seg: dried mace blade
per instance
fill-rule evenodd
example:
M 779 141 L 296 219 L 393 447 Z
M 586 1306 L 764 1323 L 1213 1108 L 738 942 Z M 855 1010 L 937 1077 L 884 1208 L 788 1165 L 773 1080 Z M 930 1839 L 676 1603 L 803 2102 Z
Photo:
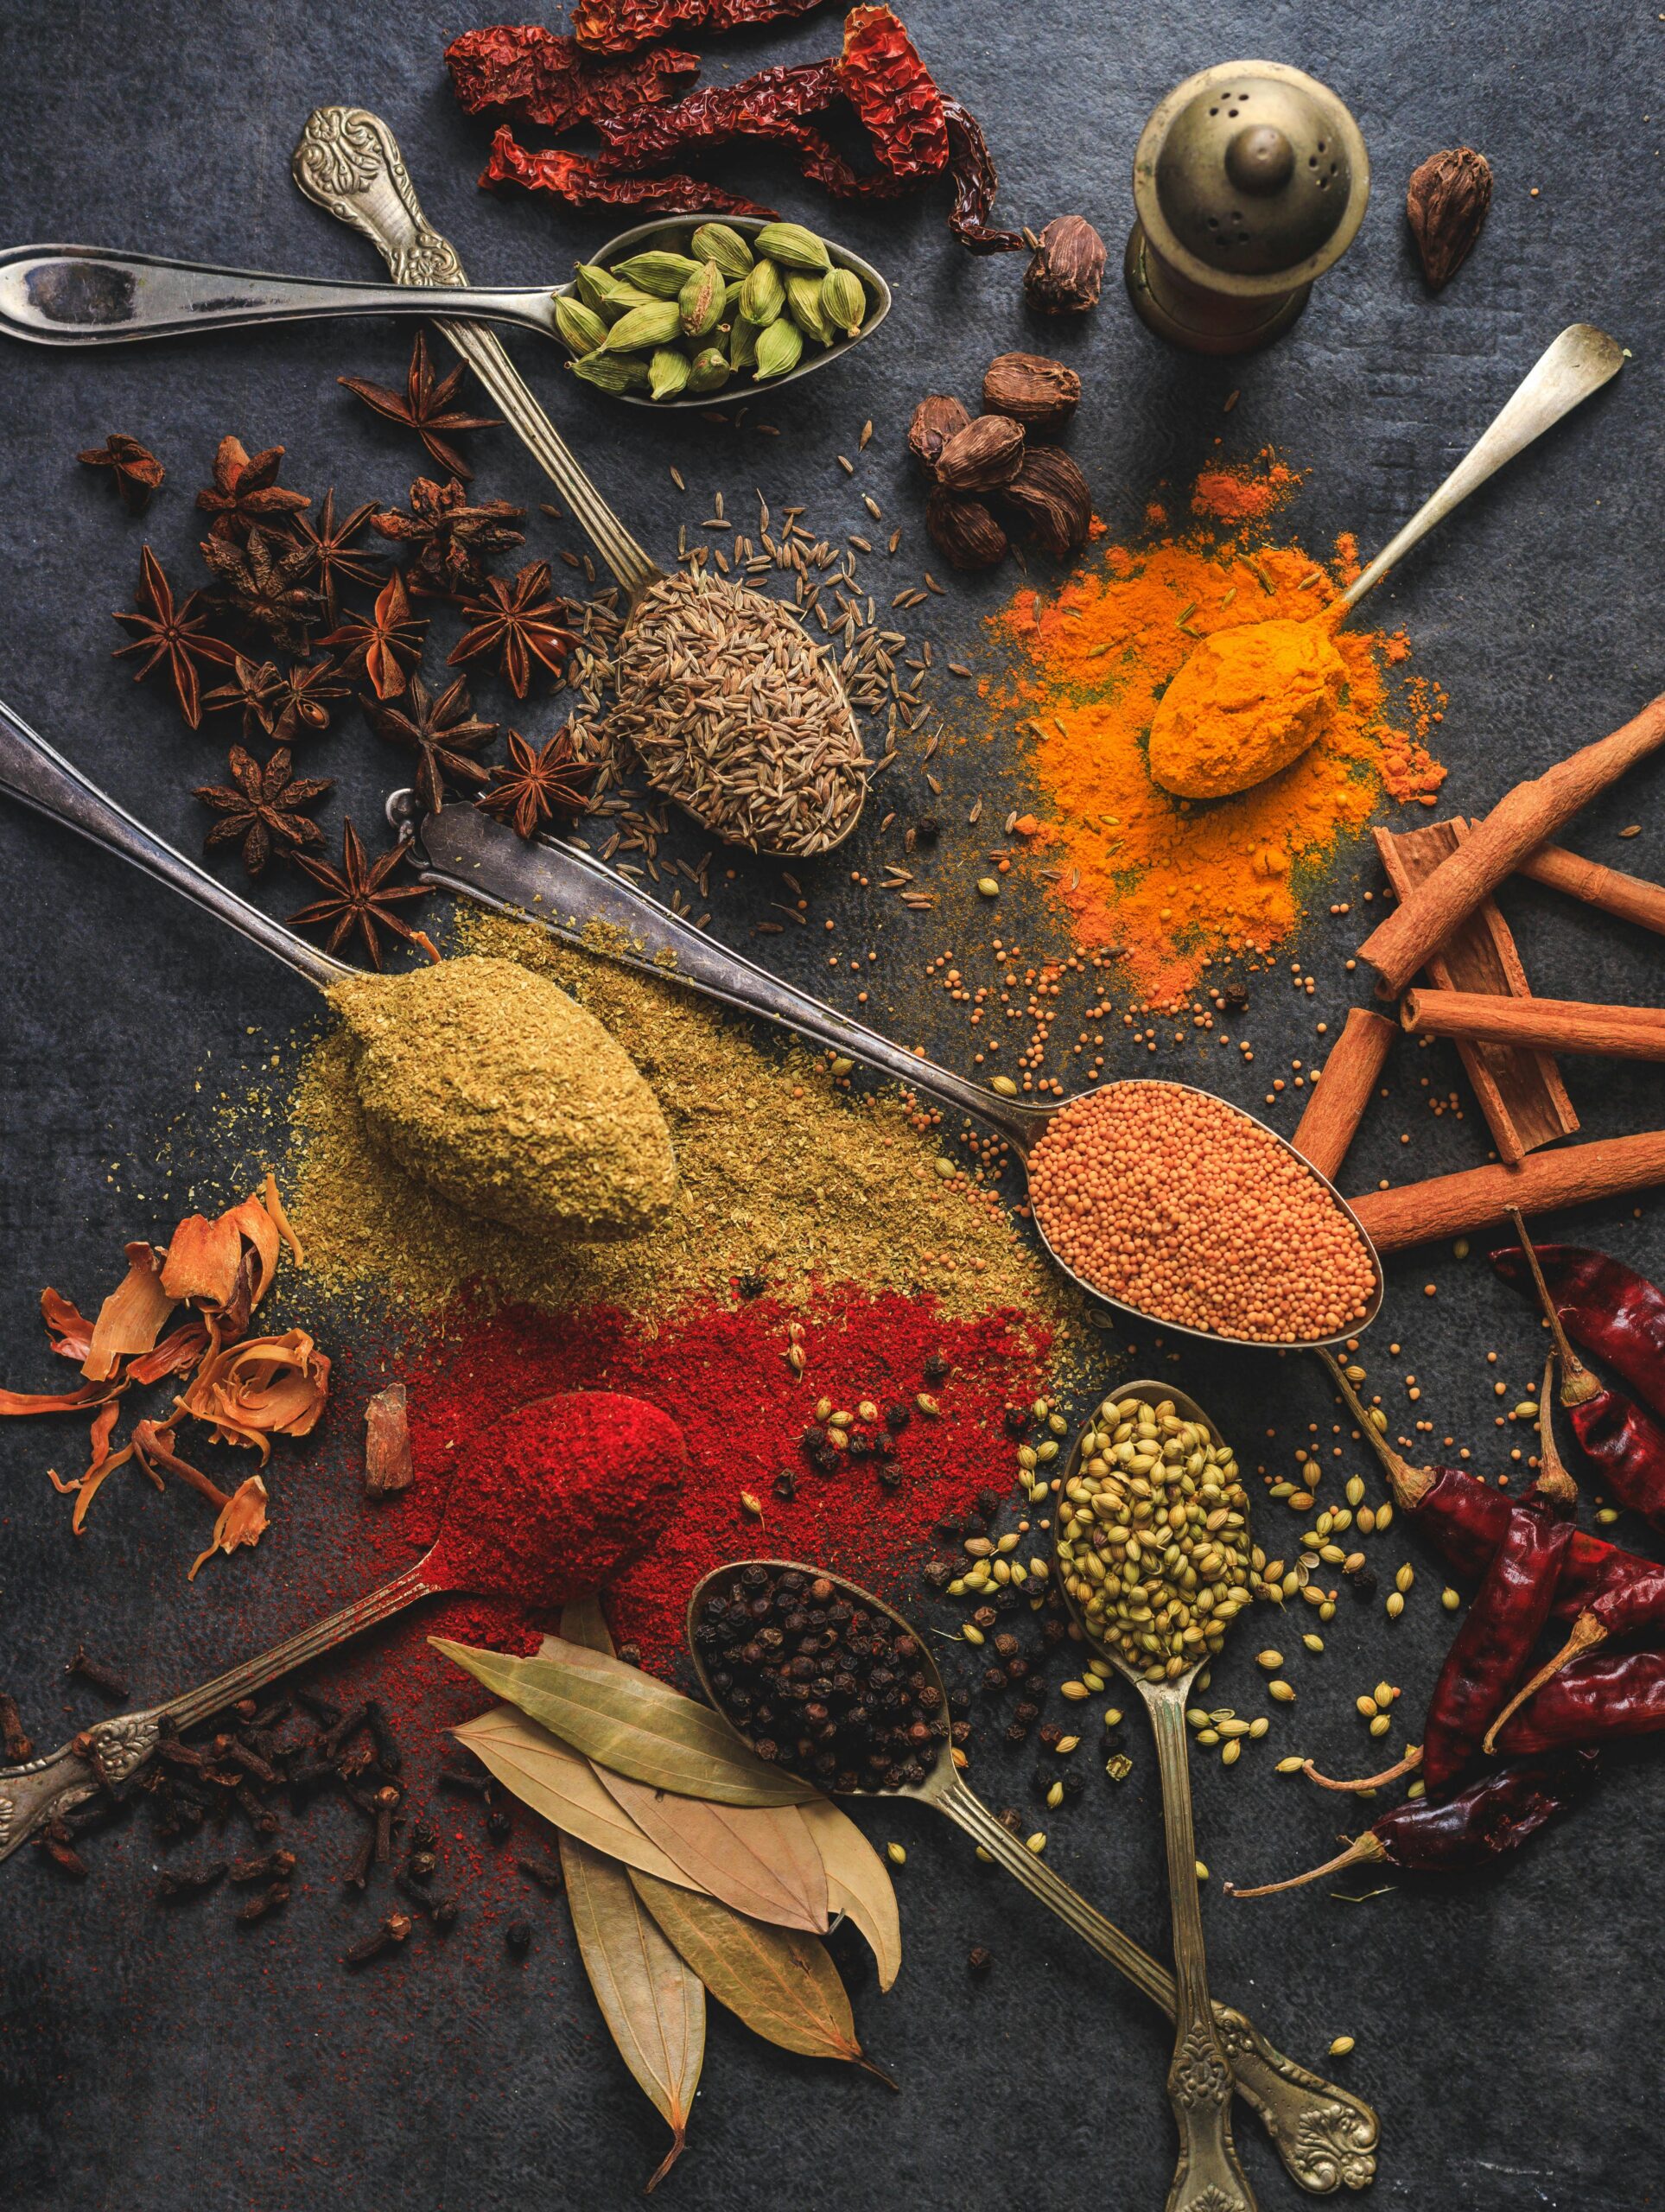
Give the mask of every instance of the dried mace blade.
M 302 581 L 307 556 L 285 538 L 251 528 L 243 547 L 227 538 L 210 537 L 201 543 L 204 559 L 225 587 L 226 603 L 251 628 L 264 632 L 285 650 L 304 652 L 307 629 L 320 618 L 321 602 Z
M 410 512 L 383 511 L 373 516 L 373 526 L 380 534 L 416 548 L 410 570 L 411 582 L 447 594 L 478 589 L 484 582 L 486 559 L 524 543 L 524 532 L 514 526 L 524 519 L 525 511 L 500 499 L 470 506 L 463 485 L 454 479 L 442 486 L 430 479 L 417 479 L 410 487 Z
M 111 432 L 102 448 L 81 450 L 77 456 L 81 463 L 89 467 L 108 468 L 120 499 L 130 514 L 143 513 L 154 492 L 161 486 L 165 473 L 162 464 L 137 440 L 124 433 Z
M 561 619 L 572 612 L 569 601 L 550 596 L 550 570 L 548 563 L 539 561 L 521 568 L 511 586 L 497 577 L 487 578 L 482 597 L 463 602 L 462 615 L 470 626 L 448 658 L 454 666 L 493 652 L 499 654 L 501 668 L 518 700 L 526 697 L 534 661 L 558 678 L 579 640 Z
M 491 782 L 493 772 L 473 756 L 496 737 L 499 726 L 475 716 L 466 680 L 459 677 L 436 697 L 431 696 L 419 677 L 411 677 L 407 704 L 400 706 L 363 696 L 359 702 L 378 737 L 410 747 L 418 754 L 413 785 L 425 808 L 433 814 L 442 810 L 448 784 L 485 787 Z
M 346 649 L 340 672 L 348 677 L 365 675 L 379 699 L 386 700 L 401 695 L 411 671 L 419 665 L 424 649 L 428 619 L 412 616 L 404 573 L 395 569 L 378 594 L 371 616 L 350 619 L 319 641 L 322 646 Z
M 164 572 L 148 544 L 142 550 L 137 611 L 116 613 L 113 618 L 136 632 L 134 640 L 115 650 L 112 658 L 143 655 L 134 679 L 141 681 L 165 661 L 184 720 L 193 730 L 200 725 L 201 699 L 197 663 L 226 666 L 236 658 L 233 648 L 204 632 L 203 594 L 194 591 L 177 607 Z
M 594 766 L 581 760 L 568 724 L 537 750 L 515 730 L 507 732 L 508 765 L 493 768 L 494 787 L 475 803 L 484 810 L 512 827 L 524 840 L 531 838 L 544 822 L 558 814 L 577 814 L 588 809 Z
M 1459 147 L 1431 156 L 1413 172 L 1406 192 L 1408 220 L 1428 286 L 1435 292 L 1444 288 L 1466 258 L 1477 241 L 1489 210 L 1492 189 L 1491 169 L 1485 157 L 1471 148 Z
M 196 506 L 214 517 L 210 527 L 212 537 L 240 543 L 256 524 L 267 524 L 310 505 L 310 497 L 277 486 L 276 480 L 286 448 L 277 445 L 251 457 L 237 436 L 228 435 L 219 442 L 213 465 L 213 484 L 197 493 Z
M 440 954 L 425 933 L 412 928 L 396 910 L 399 905 L 429 895 L 427 884 L 389 881 L 407 857 L 404 847 L 396 846 L 371 862 L 353 823 L 344 822 L 342 864 L 339 870 L 302 854 L 296 855 L 297 863 L 324 889 L 326 895 L 288 918 L 296 926 L 329 929 L 326 949 L 334 954 L 356 929 L 371 965 L 379 972 L 383 966 L 382 934 L 384 931 L 417 945 L 436 963 Z
M 496 418 L 473 417 L 454 405 L 466 372 L 461 365 L 442 378 L 435 378 L 423 334 L 419 328 L 415 339 L 404 393 L 360 378 L 340 377 L 337 381 L 384 418 L 415 431 L 435 461 L 455 477 L 471 481 L 473 473 L 446 434 L 500 426 Z
M 307 846 L 321 844 L 321 832 L 302 810 L 317 804 L 334 787 L 331 779 L 294 779 L 289 752 L 281 747 L 264 766 L 238 745 L 228 755 L 229 786 L 197 786 L 194 796 L 220 817 L 205 836 L 205 850 L 240 842 L 245 866 L 251 877 L 260 876 L 274 852 L 294 853 Z

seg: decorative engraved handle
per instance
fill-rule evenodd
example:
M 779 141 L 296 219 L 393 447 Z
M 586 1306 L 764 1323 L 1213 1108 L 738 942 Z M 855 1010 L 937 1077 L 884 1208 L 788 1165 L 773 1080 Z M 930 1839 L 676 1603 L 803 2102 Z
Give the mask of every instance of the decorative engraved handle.
M 54 1815 L 69 1810 L 96 1793 L 100 1782 L 92 1765 L 68 1745 L 54 1752 L 13 1767 L 0 1769 L 0 1861 L 3 1861 Z
M 1252 2198 L 1237 2160 L 1230 2125 L 1231 2075 L 1214 2020 L 1209 1993 L 1198 1879 L 1184 1707 L 1190 1675 L 1179 1685 L 1143 1690 L 1155 1738 L 1162 1789 L 1176 1976 L 1175 2044 L 1168 2077 L 1169 2095 L 1180 2135 L 1180 2157 L 1167 2202 L 1168 2212 L 1254 2212 Z
M 1285 2057 L 1242 2012 L 1216 2004 L 1213 2019 L 1237 2089 L 1258 2114 L 1293 2179 L 1310 2194 L 1331 2194 L 1339 2186 L 1360 2190 L 1373 2181 L 1379 2123 L 1370 2107 Z M 1137 1988 L 1173 2018 L 1176 2002 L 1175 1980 L 1162 1966 L 1062 1880 L 1052 1869 L 1007 1830 L 958 1777 L 944 1791 L 930 1793 L 931 1801 Z
M 292 173 L 300 189 L 328 213 L 369 238 L 381 253 L 397 283 L 467 287 L 468 282 L 454 246 L 427 224 L 393 134 L 381 119 L 364 109 L 339 106 L 316 109 L 309 118 L 292 160 Z M 664 573 L 613 513 L 558 434 L 495 335 L 471 321 L 444 321 L 438 327 L 477 375 L 518 435 L 563 496 L 609 569 L 632 601 Z

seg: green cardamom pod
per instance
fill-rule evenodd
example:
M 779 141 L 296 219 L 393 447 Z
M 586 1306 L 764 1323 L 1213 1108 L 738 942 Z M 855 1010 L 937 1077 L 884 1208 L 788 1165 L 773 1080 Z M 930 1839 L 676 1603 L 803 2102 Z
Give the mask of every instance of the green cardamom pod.
M 608 352 L 626 353 L 668 344 L 681 333 L 681 315 L 675 300 L 651 301 L 645 305 L 630 308 L 610 327 L 606 342 Z
M 785 375 L 798 366 L 803 353 L 803 338 L 798 326 L 788 318 L 780 317 L 758 332 L 754 376 L 760 381 Z
M 683 391 L 690 381 L 691 364 L 687 355 L 677 347 L 661 346 L 653 351 L 649 365 L 649 391 L 653 400 L 674 398 Z
M 808 272 L 789 271 L 785 279 L 787 309 L 792 321 L 804 335 L 823 346 L 831 342 L 834 332 L 823 307 L 822 294 L 823 279 Z
M 730 279 L 726 285 L 723 298 L 723 309 L 726 314 L 737 308 L 743 283 L 743 279 Z
M 699 259 L 715 261 L 727 278 L 741 279 L 753 266 L 754 257 L 751 245 L 743 235 L 728 225 L 713 222 L 702 225 L 693 232 L 691 251 Z
M 576 264 L 575 267 L 575 279 L 578 294 L 582 302 L 596 312 L 605 315 L 614 305 L 619 283 L 608 270 L 596 264 Z
M 644 387 L 648 380 L 648 372 L 642 361 L 600 350 L 569 361 L 568 367 L 576 376 L 602 390 L 617 394 Z
M 756 359 L 759 327 L 741 316 L 737 316 L 728 334 L 728 356 L 731 367 L 737 371 L 753 365 Z
M 864 289 L 854 272 L 844 267 L 833 268 L 823 279 L 821 296 L 823 309 L 834 331 L 853 338 L 860 333 L 867 309 Z
M 787 267 L 824 273 L 831 264 L 823 240 L 806 227 L 798 224 L 777 222 L 764 225 L 754 238 L 755 251 Z
M 772 260 L 759 260 L 742 282 L 738 304 L 740 315 L 759 327 L 770 324 L 784 311 L 785 295 L 780 270 Z
M 713 328 L 722 313 L 726 287 L 722 273 L 715 263 L 709 260 L 685 283 L 677 297 L 683 334 L 691 339 L 702 337 Z
M 613 264 L 613 274 L 657 298 L 675 299 L 690 277 L 698 272 L 701 264 L 685 255 L 660 251 L 640 253 Z
M 720 346 L 710 346 L 702 349 L 694 358 L 688 383 L 689 391 L 700 393 L 718 390 L 728 381 L 732 372 L 728 359 Z
M 577 355 L 587 354 L 605 345 L 609 327 L 602 315 L 579 298 L 557 293 L 554 296 L 553 312 L 559 334 Z

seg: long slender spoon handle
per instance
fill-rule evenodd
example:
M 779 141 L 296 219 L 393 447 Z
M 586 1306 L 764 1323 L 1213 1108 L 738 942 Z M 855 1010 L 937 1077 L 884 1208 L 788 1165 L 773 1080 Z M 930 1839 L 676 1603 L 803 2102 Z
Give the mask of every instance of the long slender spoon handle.
M 1252 2197 L 1238 2162 L 1230 2125 L 1231 2072 L 1215 2024 L 1209 1993 L 1199 1896 L 1182 1688 L 1167 1686 L 1143 1692 L 1153 1725 L 1161 1782 L 1176 1975 L 1175 2044 L 1168 2078 L 1168 2091 L 1181 2138 L 1179 2158 L 1167 2202 L 1168 2212 L 1254 2212 Z
M 397 283 L 465 288 L 469 284 L 454 246 L 427 224 L 393 134 L 380 118 L 363 109 L 335 106 L 316 109 L 308 118 L 290 164 L 295 181 L 305 195 L 375 243 Z M 446 320 L 439 325 L 450 343 L 474 371 L 514 430 L 557 487 L 612 573 L 632 601 L 664 573 L 611 510 L 559 435 L 495 335 L 470 321 Z
M 848 1053 L 902 1083 L 994 1125 L 1025 1153 L 1046 1125 L 1046 1113 L 1009 1100 L 912 1052 L 714 941 L 689 921 L 675 916 L 574 846 L 547 840 L 524 841 L 476 808 L 449 806 L 422 822 L 417 845 L 423 877 L 492 909 L 523 915 L 562 940 L 612 957 L 660 980 L 680 981 L 746 1014 L 760 1017 L 840 1053 Z
M 0 700 L 0 790 L 47 817 L 118 855 L 214 916 L 323 989 L 354 970 L 306 942 L 239 897 L 126 812 Z
M 1310 2194 L 1331 2194 L 1339 2187 L 1361 2191 L 1374 2180 L 1380 2122 L 1372 2108 L 1350 2092 L 1329 2083 L 1280 2053 L 1242 2012 L 1216 2003 L 1212 2018 L 1237 2089 L 1256 2112 L 1292 2178 Z M 995 1860 L 1171 2018 L 1176 2013 L 1176 1986 L 1170 1974 L 1009 1833 L 957 1777 L 947 1790 L 929 1799 Z
M 1343 595 L 1341 605 L 1351 608 L 1414 544 L 1490 475 L 1611 379 L 1623 365 L 1624 352 L 1617 341 L 1594 326 L 1581 322 L 1569 327 L 1552 342 L 1472 448 Z
M 0 251 L 0 330 L 18 340 L 55 346 L 87 346 L 276 323 L 340 317 L 468 315 L 479 319 L 508 321 L 550 335 L 552 321 L 550 289 L 483 291 L 454 286 L 410 290 L 398 285 L 358 283 L 223 268 L 156 256 L 67 245 L 30 245 Z
M 81 1801 L 100 1786 L 118 1786 L 131 1777 L 155 1753 L 163 1726 L 188 1727 L 440 1589 L 424 1579 L 423 1560 L 384 1586 L 207 1683 L 156 1707 L 100 1720 L 58 1752 L 19 1768 L 0 1770 L 0 1859 L 3 1859 L 54 1813 Z

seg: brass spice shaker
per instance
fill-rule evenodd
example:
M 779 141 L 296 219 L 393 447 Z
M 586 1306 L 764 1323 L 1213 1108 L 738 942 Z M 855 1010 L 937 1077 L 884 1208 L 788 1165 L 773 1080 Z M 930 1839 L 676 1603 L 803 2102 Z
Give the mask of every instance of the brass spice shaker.
M 1172 343 L 1192 351 L 1225 354 L 1253 350 L 1282 334 L 1302 312 L 1314 279 L 1338 260 L 1360 227 L 1369 195 L 1369 163 L 1362 136 L 1348 109 L 1332 91 L 1296 68 L 1264 61 L 1237 61 L 1211 67 L 1180 83 L 1153 111 L 1140 138 L 1134 165 L 1134 223 L 1126 249 L 1125 274 L 1134 308 L 1149 327 Z

